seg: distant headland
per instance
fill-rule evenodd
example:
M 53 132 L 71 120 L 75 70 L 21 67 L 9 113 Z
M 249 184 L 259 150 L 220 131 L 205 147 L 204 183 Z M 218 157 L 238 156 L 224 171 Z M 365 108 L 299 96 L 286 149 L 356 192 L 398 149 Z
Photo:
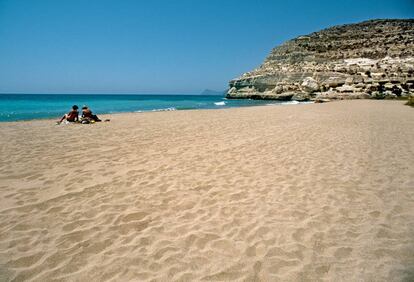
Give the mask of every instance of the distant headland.
M 222 96 L 226 94 L 226 91 L 222 90 L 224 91 L 219 91 L 208 89 L 203 90 L 200 94 L 200 95 L 213 96 Z
M 262 65 L 256 69 L 230 81 L 226 98 L 239 98 L 305 101 L 310 100 L 373 98 L 377 99 L 407 97 L 414 93 L 414 19 L 380 19 L 366 21 L 355 24 L 339 25 L 290 40 L 273 49 Z

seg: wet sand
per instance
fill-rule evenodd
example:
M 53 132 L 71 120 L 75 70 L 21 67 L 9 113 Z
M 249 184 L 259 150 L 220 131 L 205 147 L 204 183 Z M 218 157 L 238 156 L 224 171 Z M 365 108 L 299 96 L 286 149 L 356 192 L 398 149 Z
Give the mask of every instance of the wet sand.
M 55 125 L 52 120 L 0 123 L 0 281 L 201 281 L 409 281 L 414 278 L 414 110 L 398 101 L 369 101 L 365 100 L 317 104 L 112 115 L 111 122 L 91 125 Z

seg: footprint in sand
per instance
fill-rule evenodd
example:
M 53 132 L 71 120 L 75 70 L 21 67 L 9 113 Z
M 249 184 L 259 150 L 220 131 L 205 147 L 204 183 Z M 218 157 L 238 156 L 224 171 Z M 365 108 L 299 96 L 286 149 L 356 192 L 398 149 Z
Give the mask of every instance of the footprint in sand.
M 334 253 L 335 258 L 339 259 L 340 260 L 349 257 L 349 256 L 352 252 L 353 249 L 349 247 L 340 247 L 342 248 L 338 248 Z

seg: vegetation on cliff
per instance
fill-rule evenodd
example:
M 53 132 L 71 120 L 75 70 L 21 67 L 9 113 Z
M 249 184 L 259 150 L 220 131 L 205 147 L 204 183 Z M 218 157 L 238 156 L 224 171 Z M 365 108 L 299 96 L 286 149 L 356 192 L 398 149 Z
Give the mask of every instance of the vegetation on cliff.
M 408 100 L 406 104 L 407 105 L 408 105 L 412 107 L 414 107 L 414 95 L 410 95 L 408 98 Z

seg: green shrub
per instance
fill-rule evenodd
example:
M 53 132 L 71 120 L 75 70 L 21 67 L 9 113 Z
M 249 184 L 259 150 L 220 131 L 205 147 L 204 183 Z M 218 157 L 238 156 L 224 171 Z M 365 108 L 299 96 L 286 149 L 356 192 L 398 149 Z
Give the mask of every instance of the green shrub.
M 408 98 L 408 100 L 406 104 L 407 105 L 414 107 L 414 96 L 412 93 Z

